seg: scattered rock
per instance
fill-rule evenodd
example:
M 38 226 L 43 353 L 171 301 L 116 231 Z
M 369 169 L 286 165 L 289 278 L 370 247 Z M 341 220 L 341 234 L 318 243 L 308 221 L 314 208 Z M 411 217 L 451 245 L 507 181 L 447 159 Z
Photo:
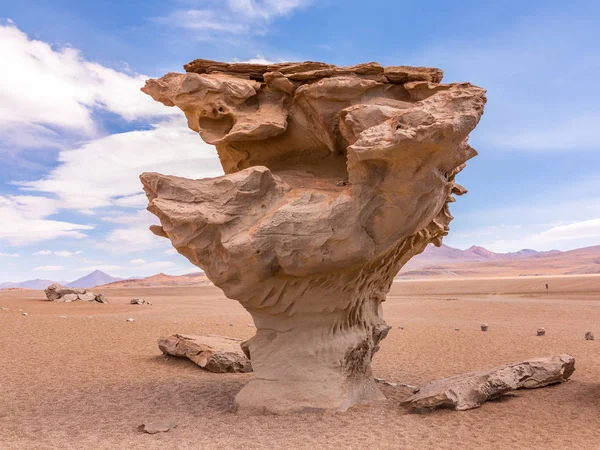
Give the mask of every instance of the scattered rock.
M 546 333 L 544 328 L 539 328 L 537 331 L 537 336 L 545 336 L 545 332 Z
M 129 318 L 125 321 L 128 322 L 135 322 L 135 319 L 133 318 Z
M 487 323 L 483 323 L 482 325 L 481 323 L 481 330 L 485 332 L 488 331 L 489 326 L 488 325 Z
M 594 336 L 593 332 L 589 331 L 585 333 L 585 340 L 595 340 L 595 336 Z
M 138 305 L 147 304 L 147 302 L 143 299 L 139 298 L 135 298 L 130 301 L 130 304 L 134 304 Z
M 405 328 L 402 326 L 397 327 L 402 330 Z
M 374 381 L 380 383 L 384 383 L 386 380 L 382 378 L 374 377 Z
M 137 431 L 146 433 L 151 434 L 155 434 L 161 432 L 167 432 L 177 426 L 176 423 L 170 420 L 156 420 L 154 421 L 150 421 L 140 425 L 137 427 Z
M 95 301 L 101 303 L 108 303 L 108 302 L 102 293 L 97 295 L 92 292 L 85 289 L 73 288 L 67 288 L 58 284 L 52 284 L 44 290 L 47 299 L 51 301 L 62 302 L 87 301 Z
M 253 324 L 249 324 L 246 326 L 251 327 L 255 327 L 255 325 Z
M 103 294 L 99 294 L 95 296 L 95 301 L 101 303 L 109 303 L 108 301 Z
M 460 331 L 460 328 L 455 328 L 455 331 Z
M 0 310 L 9 310 L 9 308 L 5 307 L 0 307 Z
M 68 317 L 66 316 L 59 316 L 60 319 L 65 319 Z
M 236 372 L 251 372 L 252 369 L 250 361 L 243 352 L 240 346 L 243 341 L 240 339 L 216 335 L 204 336 L 199 336 L 175 334 L 168 337 L 163 337 L 158 340 L 158 345 L 161 351 L 165 354 L 180 357 L 186 357 L 201 367 L 209 371 L 217 373 Z
M 23 312 L 22 315 L 24 316 L 28 316 L 28 313 L 27 312 Z
M 523 388 L 537 388 L 559 383 L 566 381 L 574 371 L 575 360 L 572 356 L 564 354 L 559 356 L 540 358 L 509 364 L 492 369 L 473 372 L 455 376 L 435 381 L 421 388 L 412 396 L 401 404 L 414 412 L 428 412 L 438 408 L 448 407 L 458 410 L 466 410 L 479 407 L 485 401 L 497 398 L 510 391 Z

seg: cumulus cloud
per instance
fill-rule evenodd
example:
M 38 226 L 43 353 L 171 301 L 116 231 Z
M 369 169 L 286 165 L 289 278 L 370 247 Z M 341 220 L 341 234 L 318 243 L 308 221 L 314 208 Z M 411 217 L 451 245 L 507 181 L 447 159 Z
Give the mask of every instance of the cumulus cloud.
M 108 217 L 103 220 L 117 224 L 119 225 L 108 233 L 102 242 L 97 243 L 95 247 L 112 252 L 125 253 L 130 253 L 144 251 L 150 249 L 166 249 L 170 245 L 168 240 L 154 235 L 149 229 L 150 225 L 158 224 L 158 219 L 153 215 L 145 210 L 141 210 L 134 214 L 130 214 L 114 217 Z
M 114 113 L 126 120 L 131 120 L 173 114 L 170 110 L 153 101 L 139 90 L 147 78 L 143 75 L 120 72 L 86 60 L 77 49 L 67 46 L 55 48 L 45 42 L 31 39 L 11 22 L 0 26 L 0 59 L 2 63 L 0 74 L 0 96 L 3 106 L 0 110 L 0 131 L 8 140 L 11 146 L 33 147 L 48 146 L 61 146 L 56 130 L 64 130 L 83 136 L 95 136 L 98 130 L 93 118 L 93 110 L 102 110 Z
M 17 253 L 6 253 L 0 252 L 0 257 L 19 257 L 21 256 Z
M 266 26 L 278 18 L 286 16 L 310 4 L 313 0 L 227 0 L 217 1 L 201 2 L 202 8 L 180 9 L 176 10 L 165 17 L 155 18 L 158 23 L 171 24 L 194 31 L 196 38 L 209 40 L 226 35 L 265 34 Z
M 32 254 L 35 256 L 40 256 L 51 255 L 52 253 L 52 251 L 48 250 L 41 250 Z
M 83 253 L 82 251 L 70 252 L 71 251 L 62 250 L 60 251 L 55 251 L 52 253 L 56 256 L 69 258 L 74 256 Z
M 148 130 L 134 131 L 111 135 L 87 143 L 75 149 L 59 152 L 59 165 L 44 179 L 20 184 L 23 189 L 54 194 L 62 201 L 63 207 L 83 211 L 89 211 L 102 206 L 141 207 L 147 205 L 139 178 L 141 172 L 152 171 L 193 178 L 200 178 L 223 175 L 215 148 L 203 142 L 197 134 L 188 129 L 183 115 L 162 121 Z
M 59 210 L 60 202 L 51 198 L 39 196 L 0 196 L 0 217 L 2 217 L 2 227 L 0 227 L 0 241 L 5 241 L 13 245 L 25 245 L 60 237 L 73 238 L 81 238 L 86 236 L 84 231 L 93 229 L 93 226 L 54 220 L 48 218 Z

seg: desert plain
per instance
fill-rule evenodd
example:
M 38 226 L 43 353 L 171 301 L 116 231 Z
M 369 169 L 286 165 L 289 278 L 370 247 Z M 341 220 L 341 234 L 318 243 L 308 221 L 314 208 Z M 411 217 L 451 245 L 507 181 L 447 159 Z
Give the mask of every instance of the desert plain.
M 189 361 L 162 355 L 155 342 L 158 337 L 175 333 L 212 334 L 249 338 L 254 334 L 251 317 L 236 301 L 229 300 L 214 286 L 93 289 L 106 295 L 111 304 L 46 302 L 43 291 L 0 290 L 0 374 L 0 449 L 153 449 L 280 448 L 479 449 L 483 448 L 556 449 L 600 449 L 600 341 L 584 340 L 586 330 L 600 336 L 600 276 L 498 277 L 408 280 L 395 281 L 384 305 L 384 317 L 392 328 L 373 361 L 374 377 L 419 386 L 439 378 L 539 356 L 567 353 L 576 358 L 576 371 L 569 382 L 536 390 L 522 390 L 469 411 L 440 410 L 427 414 L 409 414 L 399 404 L 411 393 L 408 388 L 379 385 L 388 400 L 354 407 L 347 411 L 271 416 L 237 416 L 233 397 L 254 375 L 208 373 Z M 173 420 L 178 426 L 168 432 L 151 435 L 136 431 L 137 425 L 155 419 Z M 134 296 L 150 300 L 152 305 L 129 305 Z M 538 327 L 547 329 L 544 337 L 535 336 Z M 480 331 L 481 322 L 489 323 L 489 332 Z

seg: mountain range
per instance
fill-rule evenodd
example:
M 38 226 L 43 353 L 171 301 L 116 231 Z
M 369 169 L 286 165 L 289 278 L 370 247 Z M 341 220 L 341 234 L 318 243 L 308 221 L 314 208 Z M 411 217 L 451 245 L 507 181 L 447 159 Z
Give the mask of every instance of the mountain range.
M 475 246 L 462 250 L 445 245 L 438 248 L 430 244 L 422 254 L 413 257 L 402 269 L 396 278 L 459 277 L 491 277 L 514 276 L 565 275 L 600 274 L 600 245 L 567 251 L 539 251 L 528 249 L 507 253 L 496 253 L 479 246 Z M 111 276 L 99 270 L 71 282 L 57 281 L 42 279 L 30 280 L 18 283 L 0 283 L 0 289 L 8 288 L 45 289 L 49 284 L 57 283 L 70 287 L 91 288 L 97 286 L 109 288 L 176 286 L 198 286 L 212 284 L 205 274 L 201 272 L 178 276 L 159 274 L 144 278 L 134 277 L 124 279 Z
M 37 279 L 14 283 L 8 282 L 0 283 L 0 289 L 4 289 L 9 288 L 13 289 L 18 288 L 41 290 L 52 284 L 57 283 L 67 287 L 90 288 L 95 286 L 122 280 L 123 278 L 113 277 L 99 270 L 96 270 L 87 275 L 71 282 L 61 281 L 56 281 L 44 279 Z
M 441 277 L 480 277 L 554 275 L 567 275 L 600 274 L 600 246 L 587 247 L 568 251 L 560 251 L 556 250 L 539 252 L 531 249 L 524 249 L 517 252 L 505 253 L 496 253 L 481 247 L 473 246 L 463 251 L 443 244 L 439 249 L 430 244 L 423 253 L 414 257 L 403 267 L 398 276 L 404 278 Z

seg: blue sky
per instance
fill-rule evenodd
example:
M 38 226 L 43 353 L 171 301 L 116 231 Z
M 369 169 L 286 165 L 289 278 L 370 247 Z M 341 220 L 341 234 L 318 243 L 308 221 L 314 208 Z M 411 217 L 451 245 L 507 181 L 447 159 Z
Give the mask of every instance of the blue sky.
M 32 278 L 74 279 L 97 268 L 117 276 L 148 275 L 160 272 L 179 274 L 196 270 L 169 243 L 146 230 L 156 219 L 144 210 L 146 204 L 137 175 L 147 170 L 198 178 L 222 174 L 214 149 L 186 128 L 180 112 L 160 105 L 138 91 L 146 78 L 182 70 L 182 64 L 199 57 L 227 61 L 259 61 L 320 60 L 344 66 L 374 60 L 386 65 L 423 65 L 444 68 L 446 82 L 470 81 L 488 89 L 486 112 L 470 142 L 480 153 L 458 177 L 469 193 L 451 206 L 454 217 L 446 244 L 462 248 L 479 244 L 496 251 L 567 249 L 600 244 L 600 84 L 596 79 L 600 69 L 600 4 L 595 1 L 442 1 L 416 2 L 311 0 L 178 0 L 109 2 L 0 0 L 0 281 L 19 281 Z

